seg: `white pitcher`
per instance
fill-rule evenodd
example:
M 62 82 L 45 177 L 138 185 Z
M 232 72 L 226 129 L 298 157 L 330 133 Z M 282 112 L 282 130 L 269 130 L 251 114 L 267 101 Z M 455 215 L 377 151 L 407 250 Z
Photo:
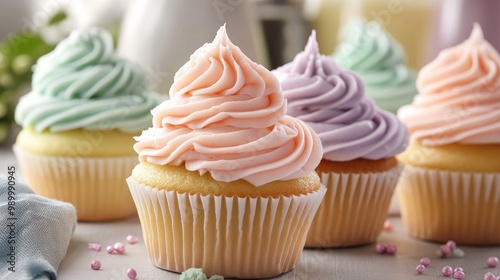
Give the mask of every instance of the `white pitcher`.
M 132 0 L 129 6 L 122 24 L 118 49 L 118 53 L 141 64 L 148 74 L 149 88 L 163 93 L 168 92 L 175 73 L 182 65 L 188 61 L 191 54 L 205 43 L 212 41 L 221 25 L 225 23 L 230 39 L 248 56 L 254 61 L 264 65 L 268 65 L 267 54 L 260 24 L 254 10 L 253 1 L 239 0 Z

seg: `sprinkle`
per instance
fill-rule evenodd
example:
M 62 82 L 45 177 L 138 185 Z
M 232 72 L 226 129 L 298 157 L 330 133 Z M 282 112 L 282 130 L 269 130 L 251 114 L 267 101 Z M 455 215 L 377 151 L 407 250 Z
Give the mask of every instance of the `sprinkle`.
M 444 256 L 440 249 L 438 249 L 435 254 L 437 254 L 435 255 L 441 258 L 444 257 Z
M 90 265 L 93 270 L 99 270 L 101 267 L 101 262 L 97 260 L 93 260 Z
M 489 272 L 485 274 L 483 279 L 486 280 L 496 280 L 497 278 L 490 272 Z
M 448 246 L 446 245 L 441 245 L 440 248 L 440 250 L 443 255 L 443 256 L 447 256 L 448 254 L 452 252 Z
M 128 235 L 126 238 L 127 242 L 130 244 L 136 244 L 138 242 L 138 238 L 137 237 L 132 235 Z
M 113 246 L 113 247 L 117 253 L 122 254 L 126 253 L 125 252 L 125 246 L 124 244 L 120 242 L 116 242 Z
M 207 280 L 207 278 L 202 269 L 200 268 L 189 268 L 181 274 L 179 279 L 182 280 L 196 279 L 201 280 Z
M 88 248 L 90 249 L 98 252 L 101 251 L 101 245 L 97 243 L 88 243 Z
M 416 270 L 417 274 L 423 274 L 426 268 L 424 265 L 420 264 L 416 267 Z
M 136 279 L 137 275 L 137 273 L 135 269 L 131 268 L 130 267 L 127 271 L 127 276 L 128 278 L 133 280 Z
M 110 245 L 106 247 L 107 252 L 110 254 L 114 253 L 115 251 L 115 250 L 113 246 Z
M 464 251 L 458 248 L 453 251 L 454 256 L 460 258 L 464 257 L 465 254 Z
M 389 254 L 395 254 L 397 252 L 397 248 L 396 244 L 389 244 L 388 243 L 386 252 Z
M 463 271 L 456 271 L 455 273 L 454 271 L 453 278 L 456 279 L 464 279 L 465 275 Z
M 464 271 L 461 267 L 457 267 L 452 271 L 456 272 L 459 271 L 463 272 Z
M 186 270 L 180 275 L 180 280 L 194 280 L 192 279 L 200 280 L 224 280 L 224 277 L 219 275 L 213 275 L 209 278 L 207 279 L 207 276 L 202 272 L 204 271 L 200 268 L 190 268 Z
M 499 263 L 499 261 L 497 257 L 492 257 L 494 256 L 487 258 L 487 263 L 488 267 L 493 268 L 495 268 Z
M 442 275 L 446 277 L 451 277 L 453 274 L 453 269 L 449 266 L 444 266 L 442 269 Z
M 388 220 L 386 220 L 383 225 L 383 229 L 386 231 L 392 231 L 393 229 L 393 227 L 390 221 Z
M 451 240 L 449 240 L 445 245 L 449 248 L 452 253 L 455 249 L 457 249 L 457 246 L 455 241 Z
M 381 254 L 385 254 L 387 251 L 387 244 L 383 243 L 377 243 L 375 249 L 377 253 Z
M 431 261 L 429 258 L 425 257 L 420 260 L 420 264 L 426 267 L 430 265 Z

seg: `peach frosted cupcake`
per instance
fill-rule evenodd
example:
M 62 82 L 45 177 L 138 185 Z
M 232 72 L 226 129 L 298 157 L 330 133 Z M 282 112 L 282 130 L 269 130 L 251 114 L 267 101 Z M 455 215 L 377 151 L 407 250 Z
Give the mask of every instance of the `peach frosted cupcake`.
M 442 51 L 436 59 L 420 70 L 417 81 L 418 94 L 411 105 L 402 107 L 397 116 L 407 125 L 410 133 L 410 147 L 398 157 L 406 166 L 405 170 L 399 185 L 399 195 L 402 218 L 406 229 L 411 235 L 423 239 L 442 242 L 450 239 L 463 244 L 500 244 L 500 227 L 498 221 L 500 210 L 500 55 L 483 37 L 480 26 L 476 24 L 469 39 L 456 46 Z
M 146 81 L 144 75 L 136 65 L 113 54 L 113 43 L 110 34 L 100 29 L 74 30 L 70 36 L 59 44 L 54 51 L 40 58 L 37 62 L 32 81 L 32 91 L 21 98 L 16 108 L 15 121 L 23 127 L 17 138 L 14 149 L 27 183 L 40 195 L 72 203 L 77 211 L 78 221 L 102 221 L 123 218 L 137 213 L 125 180 L 138 161 L 132 148 L 134 142 L 133 136 L 147 127 L 151 120 L 150 110 L 161 102 L 160 96 L 145 89 Z
M 320 161 L 322 152 L 319 138 L 304 122 L 285 115 L 286 103 L 276 79 L 268 70 L 250 60 L 228 38 L 223 26 L 212 43 L 206 44 L 195 52 L 190 59 L 176 74 L 170 92 L 170 99 L 153 110 L 153 126 L 138 137 L 134 148 L 139 155 L 140 163 L 133 171 L 128 183 L 138 210 L 146 246 L 153 265 L 166 270 L 181 272 L 191 267 L 201 268 L 209 275 L 217 274 L 225 277 L 248 278 L 261 278 L 272 277 L 293 269 L 299 260 L 310 223 L 326 191 L 314 169 Z
M 288 102 L 288 114 L 306 122 L 319 134 L 323 147 L 323 158 L 316 170 L 328 190 L 313 222 L 305 246 L 310 247 L 341 247 L 359 245 L 373 242 L 382 231 L 383 223 L 387 216 L 392 195 L 401 170 L 395 156 L 404 150 L 408 142 L 408 136 L 406 128 L 393 114 L 378 108 L 365 94 L 364 84 L 359 76 L 352 71 L 340 69 L 331 57 L 320 55 L 314 31 L 304 51 L 298 54 L 293 61 L 273 71 L 279 80 L 284 94 Z

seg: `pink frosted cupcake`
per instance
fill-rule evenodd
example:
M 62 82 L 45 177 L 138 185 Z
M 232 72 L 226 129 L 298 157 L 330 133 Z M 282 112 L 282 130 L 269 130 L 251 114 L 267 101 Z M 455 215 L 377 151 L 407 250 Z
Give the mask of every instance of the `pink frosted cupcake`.
M 387 216 L 392 195 L 401 169 L 394 156 L 405 149 L 408 142 L 408 135 L 405 127 L 394 115 L 375 106 L 374 102 L 365 95 L 365 87 L 360 77 L 353 72 L 339 68 L 331 57 L 320 55 L 314 31 L 304 51 L 298 54 L 293 61 L 273 71 L 280 81 L 283 92 L 288 102 L 288 114 L 306 122 L 319 134 L 323 147 L 323 158 L 316 170 L 327 189 L 327 193 L 312 224 L 306 243 L 307 247 L 341 247 L 359 245 L 373 242 L 380 233 Z
M 418 94 L 412 104 L 402 107 L 397 116 L 408 126 L 411 142 L 407 150 L 398 157 L 406 166 L 398 188 L 402 217 L 406 230 L 412 235 L 422 239 L 442 242 L 451 239 L 459 243 L 483 245 L 500 244 L 500 178 L 500 54 L 484 39 L 480 26 L 476 24 L 469 39 L 458 45 L 442 51 L 436 59 L 420 70 L 417 81 Z
M 251 61 L 228 39 L 224 26 L 219 31 L 214 41 L 197 50 L 177 73 L 170 91 L 170 99 L 153 110 L 153 127 L 141 134 L 133 148 L 139 153 L 140 164 L 136 166 L 128 182 L 137 207 L 148 253 L 154 265 L 167 270 L 181 272 L 191 267 L 202 268 L 209 276 L 214 274 L 238 278 L 263 278 L 276 276 L 295 267 L 300 257 L 311 221 L 326 191 L 314 170 L 322 156 L 320 138 L 304 122 L 285 115 L 286 103 L 276 78 L 265 68 Z

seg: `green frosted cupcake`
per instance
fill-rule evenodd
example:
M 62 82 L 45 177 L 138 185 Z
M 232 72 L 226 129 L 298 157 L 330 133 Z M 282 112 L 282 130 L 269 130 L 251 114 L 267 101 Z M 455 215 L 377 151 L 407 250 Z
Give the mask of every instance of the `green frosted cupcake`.
M 396 113 L 399 107 L 411 103 L 417 92 L 415 84 L 416 78 L 416 73 L 407 67 L 404 50 L 400 44 L 391 36 L 390 36 L 378 22 L 374 21 L 367 22 L 361 19 L 357 19 L 350 22 L 344 30 L 343 40 L 333 55 L 340 67 L 350 69 L 358 73 L 364 81 L 366 85 L 366 92 L 368 96 L 375 100 L 378 106 L 390 112 Z

